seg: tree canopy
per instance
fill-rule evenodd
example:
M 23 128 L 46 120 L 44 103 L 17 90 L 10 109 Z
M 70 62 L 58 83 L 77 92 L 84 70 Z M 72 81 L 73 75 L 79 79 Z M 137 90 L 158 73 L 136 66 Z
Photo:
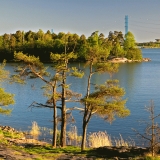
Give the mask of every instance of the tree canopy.
M 95 47 L 95 45 L 99 46 L 99 49 L 105 53 L 103 54 L 109 55 L 106 57 L 112 57 L 110 56 L 119 57 L 125 57 L 128 50 L 136 47 L 134 36 L 130 31 L 126 34 L 124 39 L 122 32 L 117 31 L 111 32 L 106 36 L 98 31 L 93 32 L 89 37 L 87 37 L 83 34 L 79 36 L 75 33 L 69 33 L 59 32 L 58 34 L 52 33 L 48 30 L 49 31 L 45 32 L 41 29 L 40 29 L 36 32 L 31 31 L 26 32 L 18 30 L 16 33 L 10 34 L 5 33 L 5 34 L 0 36 L 0 61 L 4 61 L 2 60 L 5 59 L 8 61 L 13 61 L 14 57 L 14 52 L 16 51 L 17 52 L 21 51 L 26 54 L 30 55 L 34 55 L 35 57 L 39 57 L 42 62 L 46 62 L 50 61 L 50 52 L 60 54 L 64 53 L 64 47 L 67 42 L 67 46 L 66 51 L 69 52 L 73 52 L 77 56 L 77 60 L 85 61 L 86 59 L 88 45 L 90 48 Z

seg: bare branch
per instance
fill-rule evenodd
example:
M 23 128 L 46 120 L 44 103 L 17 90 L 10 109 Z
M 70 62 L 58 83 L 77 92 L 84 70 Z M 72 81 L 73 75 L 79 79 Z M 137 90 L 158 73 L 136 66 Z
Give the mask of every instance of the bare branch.
M 84 108 L 74 107 L 72 108 L 67 108 L 66 111 L 71 110 L 79 110 L 84 111 Z
M 37 107 L 48 108 L 53 108 L 53 106 L 47 105 L 40 103 L 38 103 L 34 101 L 28 108 L 32 108 L 36 107 L 39 108 Z M 56 106 L 56 108 L 61 109 L 61 107 L 60 106 Z M 34 105 L 35 104 L 37 105 Z
M 146 137 L 142 134 L 137 131 L 136 129 L 132 128 L 132 130 L 138 134 L 138 135 L 147 140 L 151 142 L 151 139 L 150 139 Z

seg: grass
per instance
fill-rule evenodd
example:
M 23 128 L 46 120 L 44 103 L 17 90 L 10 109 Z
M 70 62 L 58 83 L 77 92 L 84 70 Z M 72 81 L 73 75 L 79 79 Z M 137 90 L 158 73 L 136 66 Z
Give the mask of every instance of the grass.
M 146 160 L 160 160 L 160 157 L 155 157 L 147 156 L 143 159 Z
M 24 137 L 24 134 L 21 132 L 17 132 L 9 131 L 11 132 L 0 130 L 0 138 L 8 137 L 9 138 L 14 138 L 15 139 Z
M 90 148 L 87 148 L 85 151 L 81 152 L 81 148 L 76 146 L 68 146 L 64 148 L 59 147 L 55 148 L 51 148 L 53 147 L 49 144 L 46 144 L 41 146 L 37 143 L 31 145 L 21 146 L 14 145 L 9 144 L 9 143 L 6 138 L 21 138 L 25 135 L 21 132 L 9 132 L 0 130 L 0 144 L 3 144 L 13 149 L 15 155 L 23 155 L 24 153 L 34 155 L 34 160 L 48 160 L 55 159 L 64 154 L 82 157 L 93 157 L 93 156 L 100 160 L 104 159 L 108 154 L 107 155 L 98 153 L 98 150 L 91 148 L 95 148 L 103 146 L 130 146 L 135 146 L 133 140 L 129 141 L 123 139 L 121 135 L 119 139 L 116 139 L 112 140 L 110 136 L 105 132 L 99 132 L 89 133 L 87 141 L 89 142 Z M 78 135 L 76 126 L 70 129 L 70 130 L 67 134 L 71 141 L 75 142 L 79 136 Z M 146 160 L 160 160 L 160 157 L 151 157 L 148 153 L 147 155 L 133 158 L 135 159 L 135 160 L 140 158 Z M 37 124 L 33 123 L 32 122 L 32 127 L 31 131 L 37 131 L 33 133 L 39 133 L 39 128 Z
M 41 156 L 41 159 L 45 160 L 45 159 L 49 160 L 49 158 L 54 159 L 52 158 L 56 158 L 64 154 L 74 155 L 81 156 L 87 156 L 85 155 L 91 156 L 93 155 L 93 151 L 92 153 L 90 148 L 82 153 L 80 147 L 68 146 L 64 148 L 52 148 L 52 146 L 50 145 L 47 146 L 30 146 L 23 148 L 22 148 L 19 146 L 12 146 L 12 148 L 18 152 L 24 152 L 26 153 L 35 155 L 37 158 L 39 155 L 39 159 Z

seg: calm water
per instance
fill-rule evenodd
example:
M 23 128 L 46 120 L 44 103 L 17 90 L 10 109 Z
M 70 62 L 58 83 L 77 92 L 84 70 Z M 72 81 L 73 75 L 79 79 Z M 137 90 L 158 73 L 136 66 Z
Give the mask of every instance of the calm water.
M 160 56 L 160 49 L 142 49 L 143 57 L 148 57 L 152 59 L 152 62 L 134 63 L 120 64 L 119 72 L 113 77 L 120 80 L 120 86 L 125 88 L 126 92 L 125 98 L 129 99 L 128 100 L 126 106 L 131 110 L 131 115 L 126 118 L 122 119 L 118 118 L 111 124 L 108 123 L 97 117 L 93 117 L 90 122 L 88 128 L 88 132 L 103 131 L 107 131 L 110 135 L 114 136 L 118 136 L 120 134 L 125 138 L 134 136 L 135 134 L 131 128 L 135 128 L 141 132 L 143 132 L 144 126 L 139 124 L 139 120 L 148 120 L 148 113 L 144 109 L 144 107 L 149 105 L 150 100 L 154 100 L 154 103 L 156 107 L 156 113 L 160 113 Z M 12 106 L 13 110 L 12 114 L 9 116 L 0 116 L 0 125 L 9 125 L 18 129 L 24 130 L 28 130 L 28 126 L 31 126 L 32 121 L 37 121 L 38 125 L 42 127 L 52 128 L 52 110 L 46 109 L 37 109 L 35 108 L 31 110 L 27 107 L 34 101 L 42 103 L 46 103 L 46 99 L 43 95 L 43 90 L 39 89 L 45 84 L 37 79 L 32 79 L 28 80 L 26 85 L 13 84 L 11 85 L 7 84 L 3 84 L 7 91 L 15 94 L 16 105 Z M 76 92 L 84 94 L 87 92 L 85 88 L 87 84 L 86 80 L 87 76 L 86 75 L 83 79 L 69 78 L 67 83 L 71 84 L 71 89 Z M 82 116 L 78 111 L 74 111 L 73 114 L 76 120 L 75 126 L 77 126 L 79 133 L 81 133 L 82 120 Z M 109 76 L 105 74 L 101 75 L 94 75 L 92 82 L 95 83 L 100 84 L 105 82 Z M 7 64 L 6 69 L 12 72 L 14 71 L 13 64 Z M 69 107 L 78 106 L 80 105 L 76 103 L 67 104 Z M 160 118 L 156 120 L 160 123 Z M 73 66 L 79 64 L 72 64 Z M 86 71 L 87 74 L 87 68 Z

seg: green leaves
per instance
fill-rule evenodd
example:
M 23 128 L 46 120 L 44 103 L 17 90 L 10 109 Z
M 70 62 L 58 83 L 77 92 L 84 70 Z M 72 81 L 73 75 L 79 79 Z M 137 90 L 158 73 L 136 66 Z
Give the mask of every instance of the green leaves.
M 115 73 L 118 72 L 119 64 L 113 63 L 106 62 L 102 63 L 97 63 L 96 66 L 96 72 L 101 73 L 101 74 L 104 73 L 109 73 L 110 77 L 111 76 Z
M 84 76 L 84 72 L 80 71 L 77 71 L 79 70 L 75 67 L 70 68 L 74 71 L 73 72 L 72 71 L 70 75 L 75 77 L 82 78 Z
M 6 63 L 5 59 L 2 64 L 0 66 L 0 82 L 2 82 L 9 78 L 9 71 L 6 71 L 4 68 Z
M 4 89 L 0 88 L 0 106 L 7 106 L 11 104 L 14 104 L 14 100 L 13 99 L 14 95 L 6 92 L 5 93 Z
M 2 107 L 7 106 L 11 104 L 14 104 L 14 95 L 10 93 L 4 92 L 6 91 L 2 88 L 0 88 L 0 106 L 3 106 L 1 107 L 0 107 L 0 114 L 10 114 L 11 110 L 10 109 L 6 109 L 2 108 Z M 9 72 L 5 70 L 4 69 L 6 63 L 5 59 L 2 64 L 0 66 L 0 82 L 2 82 L 7 79 L 9 79 Z
M 102 117 L 106 120 L 110 122 L 113 121 L 115 116 L 121 117 L 125 117 L 129 115 L 130 112 L 129 111 L 125 106 L 126 100 L 124 99 L 123 101 L 122 97 L 125 95 L 125 91 L 124 89 L 119 87 L 118 82 L 118 80 L 107 80 L 105 84 L 96 86 L 95 91 L 89 94 L 89 96 L 82 99 L 81 100 L 82 103 L 87 105 L 87 109 Z
M 31 56 L 29 55 L 28 57 L 27 55 L 22 53 L 23 52 L 17 52 L 19 53 L 14 52 L 14 56 L 15 60 L 19 61 L 23 61 L 25 63 L 29 65 L 32 65 L 37 67 L 41 69 L 45 68 L 44 67 L 43 63 L 41 61 L 40 63 L 39 57 Z
M 77 57 L 77 55 L 75 53 L 71 52 L 70 53 L 64 54 L 65 53 L 61 54 L 56 54 L 52 53 L 51 52 L 50 57 L 53 62 L 58 62 L 56 63 L 61 62 L 68 61 L 72 59 L 76 59 Z
M 0 106 L 4 106 L 2 107 L 7 106 L 11 104 L 14 104 L 15 103 L 13 97 L 14 99 L 14 95 L 6 92 L 5 93 L 4 89 L 0 88 Z M 1 107 L 0 108 L 0 114 L 10 114 L 11 110 L 12 109 L 5 109 Z
M 135 48 L 135 40 L 134 35 L 130 32 L 129 32 L 125 35 L 124 48 L 126 50 L 127 50 L 131 48 Z

